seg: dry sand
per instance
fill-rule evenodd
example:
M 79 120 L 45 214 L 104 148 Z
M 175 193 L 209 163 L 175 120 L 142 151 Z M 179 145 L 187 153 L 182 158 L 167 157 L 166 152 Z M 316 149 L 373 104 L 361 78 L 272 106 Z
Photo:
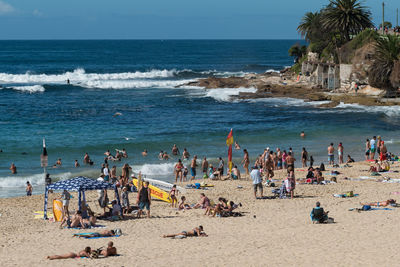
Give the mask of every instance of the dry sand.
M 207 191 L 191 190 L 186 194 L 189 203 L 196 203 L 202 191 L 214 201 L 220 196 L 244 204 L 238 211 L 244 212 L 245 216 L 241 217 L 218 218 L 206 217 L 203 210 L 191 210 L 184 212 L 178 212 L 165 203 L 153 201 L 151 219 L 134 219 L 116 222 L 98 221 L 109 229 L 121 228 L 124 235 L 119 237 L 88 240 L 72 237 L 72 233 L 92 231 L 88 230 L 59 229 L 59 224 L 34 218 L 33 212 L 43 208 L 43 195 L 5 199 L 0 199 L 0 227 L 1 231 L 0 266 L 45 266 L 49 265 L 66 266 L 166 266 L 362 266 L 396 266 L 398 262 L 395 251 L 400 239 L 400 233 L 397 228 L 400 217 L 400 209 L 396 208 L 389 211 L 380 210 L 364 212 L 348 211 L 349 208 L 359 207 L 362 201 L 382 201 L 392 197 L 400 202 L 400 196 L 390 193 L 400 191 L 400 183 L 382 183 L 375 180 L 355 181 L 342 180 L 345 176 L 355 178 L 368 175 L 364 170 L 368 169 L 368 163 L 358 163 L 349 168 L 335 168 L 345 175 L 338 175 L 338 184 L 320 185 L 296 185 L 296 199 L 254 200 L 251 182 L 247 180 L 214 182 L 215 187 Z M 44 259 L 48 255 L 76 252 L 87 246 L 95 248 L 105 246 L 108 241 L 113 241 L 121 256 L 102 259 L 72 259 L 51 261 Z M 312 224 L 309 215 L 316 201 L 320 201 L 323 206 L 335 220 L 335 224 Z M 178 240 L 161 238 L 161 234 L 174 233 L 190 229 L 201 224 L 209 237 L 179 239 Z M 96 211 L 101 211 L 96 202 L 97 192 L 87 193 L 89 205 Z M 333 193 L 341 193 L 352 190 L 360 197 L 343 199 L 333 197 Z M 400 178 L 400 173 L 385 173 L 382 177 Z M 71 207 L 77 207 L 77 194 L 71 202 Z M 304 177 L 305 172 L 296 171 L 296 178 Z M 275 177 L 284 178 L 284 172 L 278 171 Z M 400 170 L 400 165 L 396 162 L 391 170 Z M 137 193 L 131 193 L 130 198 L 132 204 Z M 272 195 L 270 188 L 265 188 L 266 195 Z M 50 203 L 56 194 L 50 194 Z M 244 189 L 237 189 L 238 184 Z

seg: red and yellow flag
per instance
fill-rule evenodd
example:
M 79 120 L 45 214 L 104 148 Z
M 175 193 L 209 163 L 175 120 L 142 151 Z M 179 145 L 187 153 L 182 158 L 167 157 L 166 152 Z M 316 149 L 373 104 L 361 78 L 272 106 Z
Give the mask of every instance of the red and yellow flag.
M 227 137 L 226 142 L 227 146 L 229 146 L 228 151 L 228 163 L 229 171 L 233 170 L 232 169 L 232 145 L 234 142 L 233 135 L 233 131 L 231 128 L 231 130 Z

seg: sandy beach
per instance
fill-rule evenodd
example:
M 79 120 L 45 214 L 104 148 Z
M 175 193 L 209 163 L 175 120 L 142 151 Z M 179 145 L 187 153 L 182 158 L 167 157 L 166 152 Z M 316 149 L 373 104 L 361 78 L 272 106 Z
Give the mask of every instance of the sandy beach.
M 215 218 L 204 216 L 204 210 L 191 210 L 179 212 L 163 202 L 153 201 L 151 219 L 132 219 L 116 222 L 98 221 L 109 229 L 121 228 L 124 236 L 89 240 L 72 237 L 72 233 L 93 231 L 89 230 L 59 229 L 59 223 L 34 219 L 33 212 L 43 208 L 43 195 L 16 198 L 0 199 L 0 227 L 2 232 L 0 266 L 43 266 L 54 264 L 61 266 L 140 266 L 145 264 L 151 266 L 228 266 L 308 266 L 312 265 L 335 266 L 374 266 L 378 265 L 391 266 L 398 264 L 393 250 L 400 236 L 397 230 L 397 223 L 400 218 L 400 210 L 377 210 L 364 212 L 348 211 L 349 208 L 360 207 L 360 202 L 381 201 L 391 198 L 399 200 L 398 195 L 391 193 L 400 191 L 400 184 L 378 182 L 374 179 L 358 181 L 344 180 L 344 177 L 355 178 L 368 175 L 369 163 L 354 163 L 351 168 L 334 168 L 343 174 L 337 176 L 339 183 L 324 185 L 296 185 L 296 199 L 275 199 L 255 200 L 252 191 L 252 185 L 250 180 L 228 181 L 216 181 L 214 188 L 207 190 L 188 190 L 186 196 L 189 203 L 196 203 L 202 191 L 215 202 L 220 195 L 243 205 L 237 210 L 244 213 L 243 217 Z M 49 255 L 76 252 L 87 246 L 94 248 L 103 247 L 110 240 L 114 242 L 120 256 L 100 259 L 72 259 L 51 261 L 44 259 Z M 317 200 L 335 220 L 335 224 L 312 224 L 309 215 Z M 161 235 L 189 230 L 201 224 L 209 237 L 179 239 L 164 239 Z M 97 192 L 88 192 L 88 203 L 93 210 L 101 212 L 96 200 Z M 352 190 L 360 196 L 351 198 L 338 198 L 332 196 L 336 193 L 343 193 Z M 393 179 L 400 178 L 400 173 L 390 172 L 376 178 L 389 177 Z M 305 172 L 296 169 L 296 178 L 305 177 Z M 70 209 L 77 206 L 77 198 L 75 192 Z M 284 171 L 276 171 L 276 178 L 283 179 Z M 400 164 L 395 163 L 390 170 L 400 170 Z M 132 204 L 137 193 L 130 193 L 130 199 Z M 271 195 L 271 188 L 265 188 L 266 195 Z M 50 202 L 55 196 L 60 194 L 50 194 Z

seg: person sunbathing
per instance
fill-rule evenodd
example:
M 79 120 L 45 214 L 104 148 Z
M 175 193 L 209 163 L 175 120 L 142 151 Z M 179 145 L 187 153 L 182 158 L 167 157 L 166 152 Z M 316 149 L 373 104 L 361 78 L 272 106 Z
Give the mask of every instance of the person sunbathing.
M 113 242 L 111 241 L 107 243 L 109 244 L 108 245 L 106 249 L 102 249 L 100 252 L 100 255 L 103 255 L 104 257 L 113 256 L 117 255 L 117 249 L 113 246 Z
M 89 217 L 88 219 L 83 219 L 84 225 L 92 226 L 96 226 L 97 219 L 94 215 L 93 211 L 89 210 L 91 211 L 88 211 Z
M 379 202 L 365 203 L 359 203 L 363 206 L 368 206 L 366 205 L 370 206 L 385 207 L 387 206 L 396 204 L 396 200 L 392 199 L 390 199 L 388 200 Z
M 85 249 L 77 253 L 75 253 L 71 252 L 66 254 L 60 255 L 47 256 L 47 259 L 51 260 L 60 259 L 65 259 L 74 258 L 85 257 L 89 258 L 92 250 L 91 249 L 90 247 L 86 247 Z
M 369 172 L 381 172 L 382 170 L 382 168 L 378 161 L 379 160 L 375 160 L 375 164 L 374 165 L 370 167 Z
M 104 231 L 92 233 L 85 235 L 78 234 L 74 234 L 73 236 L 84 237 L 84 238 L 99 237 L 111 237 L 116 235 L 114 230 L 104 230 Z
M 171 237 L 172 238 L 179 236 L 190 237 L 205 237 L 209 236 L 203 231 L 203 226 L 199 225 L 201 226 L 195 228 L 190 231 L 183 231 L 179 233 L 175 234 L 173 234 L 163 235 L 163 238 Z

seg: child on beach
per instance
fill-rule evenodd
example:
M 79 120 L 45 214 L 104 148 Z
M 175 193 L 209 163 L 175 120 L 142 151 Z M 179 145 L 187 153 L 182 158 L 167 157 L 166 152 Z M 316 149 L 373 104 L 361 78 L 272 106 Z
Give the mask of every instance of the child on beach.
M 183 173 L 183 181 L 186 182 L 188 173 L 188 171 L 187 167 L 185 167 Z
M 184 196 L 181 197 L 181 202 L 179 203 L 178 208 L 180 210 L 184 210 L 191 209 L 190 205 L 185 203 L 186 199 L 186 197 Z
M 169 195 L 172 200 L 171 207 L 176 207 L 177 203 L 177 198 L 178 192 L 176 188 L 176 184 L 175 186 L 174 184 L 170 192 L 169 191 Z
M 33 189 L 32 186 L 28 180 L 26 183 L 27 184 L 26 188 L 26 192 L 27 196 L 31 196 L 32 194 Z

